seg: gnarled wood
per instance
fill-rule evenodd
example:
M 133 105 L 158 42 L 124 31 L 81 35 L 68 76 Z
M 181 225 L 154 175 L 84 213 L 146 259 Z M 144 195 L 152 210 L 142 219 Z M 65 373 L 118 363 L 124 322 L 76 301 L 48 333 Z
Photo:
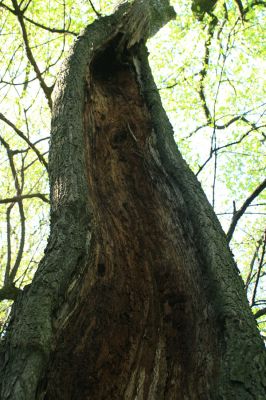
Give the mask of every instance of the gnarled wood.
M 76 42 L 59 78 L 53 114 L 50 160 L 51 204 L 51 235 L 45 256 L 28 291 L 17 300 L 6 341 L 2 367 L 2 400 L 119 399 L 167 400 L 230 399 L 263 400 L 265 391 L 265 352 L 223 232 L 200 186 L 178 151 L 173 139 L 172 129 L 164 112 L 149 68 L 147 53 L 141 38 L 145 40 L 174 15 L 168 1 L 139 0 L 129 4 L 123 4 L 113 16 L 101 19 L 86 29 Z
M 204 295 L 204 285 L 194 248 L 191 228 L 185 220 L 183 199 L 174 183 L 159 166 L 154 156 L 157 147 L 152 144 L 154 132 L 150 113 L 143 97 L 134 64 L 134 57 L 129 52 L 124 59 L 117 58 L 116 49 L 117 38 L 114 38 L 91 62 L 87 79 L 87 101 L 84 112 L 84 127 L 88 182 L 94 218 L 93 231 L 95 251 L 79 289 L 80 297 L 73 313 L 63 328 L 59 328 L 55 346 L 56 350 L 49 370 L 47 399 L 134 399 L 175 399 L 178 392 L 181 399 L 210 398 L 209 389 L 213 386 L 214 376 L 218 369 L 219 354 L 216 330 L 211 309 Z

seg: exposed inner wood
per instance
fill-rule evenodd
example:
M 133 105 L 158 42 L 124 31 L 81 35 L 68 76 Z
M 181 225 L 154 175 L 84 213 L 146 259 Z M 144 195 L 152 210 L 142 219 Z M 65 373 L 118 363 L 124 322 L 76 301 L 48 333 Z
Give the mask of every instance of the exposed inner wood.
M 93 247 L 87 273 L 83 280 L 76 307 L 69 319 L 59 331 L 55 353 L 51 362 L 46 400 L 93 399 L 181 399 L 208 399 L 210 389 L 217 373 L 219 354 L 215 340 L 217 336 L 211 308 L 202 294 L 204 285 L 193 244 L 193 233 L 183 212 L 183 201 L 178 189 L 156 160 L 156 142 L 152 124 L 130 55 L 123 59 L 117 57 L 113 43 L 96 56 L 91 64 L 87 85 L 87 102 L 84 109 L 84 124 L 88 182 L 95 223 L 93 235 Z

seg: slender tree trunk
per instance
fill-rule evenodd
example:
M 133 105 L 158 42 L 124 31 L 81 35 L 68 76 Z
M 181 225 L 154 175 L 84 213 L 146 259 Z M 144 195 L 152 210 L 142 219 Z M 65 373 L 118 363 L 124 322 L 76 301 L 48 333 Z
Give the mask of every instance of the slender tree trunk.
M 266 361 L 264 347 L 244 293 L 244 288 L 227 245 L 224 233 L 198 182 L 182 158 L 174 142 L 172 129 L 163 108 L 150 70 L 144 41 L 175 15 L 167 0 L 137 0 L 131 4 L 123 4 L 113 16 L 103 18 L 88 27 L 78 39 L 66 61 L 59 79 L 53 114 L 50 158 L 51 206 L 51 233 L 45 256 L 39 267 L 31 286 L 16 302 L 2 352 L 1 400 L 98 400 L 102 399 L 175 400 L 265 400 Z

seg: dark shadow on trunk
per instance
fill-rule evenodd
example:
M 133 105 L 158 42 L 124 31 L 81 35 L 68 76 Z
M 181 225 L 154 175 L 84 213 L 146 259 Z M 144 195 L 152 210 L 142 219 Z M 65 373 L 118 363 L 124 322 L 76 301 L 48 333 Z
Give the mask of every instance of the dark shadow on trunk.
M 153 154 L 158 150 L 152 145 L 153 127 L 151 117 L 143 96 L 131 53 L 116 55 L 116 38 L 92 59 L 87 80 L 87 101 L 84 112 L 84 122 L 88 183 L 91 201 L 93 205 L 95 252 L 79 290 L 80 296 L 74 311 L 67 323 L 57 333 L 56 349 L 50 369 L 47 399 L 111 399 L 134 398 L 153 399 L 171 398 L 173 393 L 179 393 L 180 399 L 191 399 L 209 398 L 206 388 L 211 387 L 218 370 L 219 350 L 213 314 L 204 295 L 204 281 L 201 274 L 194 248 L 193 230 L 185 214 L 185 206 L 176 185 L 158 165 Z
M 147 38 L 175 15 L 167 0 L 137 0 L 131 4 L 123 4 L 114 15 L 95 22 L 79 37 L 63 67 L 58 81 L 52 123 L 50 162 L 51 204 L 51 234 L 45 256 L 27 293 L 18 297 L 5 341 L 1 378 L 1 400 L 77 400 L 81 399 L 196 400 L 265 400 L 265 351 L 222 229 L 197 180 L 182 158 L 174 142 L 172 129 L 162 106 L 148 63 L 148 56 L 144 43 Z

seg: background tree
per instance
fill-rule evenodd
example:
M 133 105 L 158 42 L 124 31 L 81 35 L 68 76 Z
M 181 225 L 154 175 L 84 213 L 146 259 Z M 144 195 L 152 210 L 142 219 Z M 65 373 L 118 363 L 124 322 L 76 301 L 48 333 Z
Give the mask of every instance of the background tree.
M 229 164 L 223 160 L 224 155 L 229 148 L 241 144 L 252 136 L 252 143 L 256 145 L 255 149 L 264 144 L 265 135 L 262 130 L 263 126 L 263 112 L 260 113 L 260 104 L 258 104 L 262 95 L 259 90 L 256 94 L 256 106 L 251 110 L 242 111 L 245 103 L 239 105 L 239 93 L 241 86 L 239 82 L 233 84 L 235 96 L 234 100 L 239 107 L 238 114 L 229 115 L 228 120 L 224 106 L 224 101 L 220 103 L 221 94 L 227 93 L 232 85 L 231 79 L 226 75 L 230 75 L 232 67 L 227 69 L 227 64 L 235 45 L 231 40 L 237 37 L 239 26 L 242 22 L 238 16 L 234 26 L 230 26 L 230 17 L 226 4 L 219 11 L 218 4 L 216 10 L 218 17 L 222 15 L 224 19 L 211 15 L 208 18 L 206 27 L 202 34 L 202 42 L 204 51 L 200 53 L 200 64 L 203 55 L 203 66 L 197 72 L 195 64 L 190 67 L 193 73 L 194 83 L 194 91 L 184 96 L 184 79 L 182 84 L 172 83 L 160 81 L 160 74 L 165 79 L 167 68 L 166 66 L 160 70 L 157 79 L 159 85 L 161 89 L 171 86 L 178 100 L 177 106 L 185 109 L 186 99 L 188 99 L 190 109 L 191 111 L 191 104 L 194 104 L 193 110 L 202 109 L 206 119 L 206 124 L 197 126 L 186 141 L 179 139 L 181 146 L 188 150 L 191 144 L 203 143 L 206 148 L 208 135 L 210 137 L 211 147 L 210 154 L 201 164 L 198 168 L 198 174 L 203 174 L 206 170 L 206 176 L 210 176 L 207 169 L 213 159 L 213 181 L 211 187 L 211 195 L 213 206 L 220 206 L 220 202 L 216 199 L 217 187 L 224 178 L 223 174 L 221 174 L 222 180 L 218 175 L 218 167 L 221 163 L 223 173 L 227 176 L 224 166 Z M 30 124 L 34 124 L 34 119 L 30 123 L 26 120 L 27 131 L 25 134 L 22 130 L 2 113 L 2 121 L 18 135 L 27 145 L 28 149 L 12 150 L 12 137 L 8 138 L 8 142 L 5 137 L 0 141 L 7 153 L 10 170 L 7 170 L 4 164 L 4 173 L 10 173 L 14 180 L 15 196 L 5 196 L 1 202 L 8 205 L 5 209 L 7 232 L 6 270 L 3 281 L 2 299 L 14 299 L 19 291 L 18 287 L 23 285 L 29 277 L 29 267 L 32 262 L 27 264 L 24 258 L 28 254 L 24 251 L 26 234 L 25 214 L 25 203 L 31 198 L 38 198 L 47 202 L 47 197 L 44 195 L 42 190 L 32 194 L 32 187 L 24 185 L 26 181 L 25 175 L 37 162 L 41 162 L 47 168 L 47 164 L 41 150 L 38 150 L 39 143 L 34 143 L 29 138 L 31 130 L 29 128 Z M 27 62 L 25 70 L 28 75 L 24 82 L 21 82 L 23 87 L 20 96 L 20 102 L 15 106 L 22 110 L 21 106 L 22 102 L 26 95 L 30 81 L 29 75 L 31 68 L 38 80 L 48 108 L 52 108 L 52 101 L 51 94 L 53 87 L 53 83 L 51 75 L 51 54 L 43 73 L 40 68 L 33 52 L 32 46 L 29 42 L 29 37 L 25 23 L 25 16 L 34 4 L 32 2 L 25 4 L 12 1 L 12 8 L 2 2 L 1 4 L 8 13 L 7 15 L 13 14 L 17 18 L 22 34 Z M 263 305 L 262 293 L 259 287 L 263 275 L 265 244 L 265 240 L 261 233 L 261 239 L 259 239 L 255 249 L 255 254 L 252 258 L 246 280 L 247 285 L 250 289 L 252 305 L 256 307 L 261 304 Z M 228 239 L 231 239 L 232 234 L 236 225 L 242 216 L 262 192 L 265 185 L 265 180 L 260 183 L 256 184 L 247 196 L 246 190 L 247 186 L 242 187 L 245 196 L 242 202 L 242 207 L 233 207 L 233 218 L 229 230 Z M 30 24 L 39 29 L 43 29 L 47 32 L 51 33 L 64 34 L 65 41 L 65 35 L 70 34 L 69 29 L 57 29 L 48 27 L 39 23 L 33 24 L 33 19 L 27 17 L 26 21 Z M 245 15 L 254 10 L 256 6 L 265 6 L 261 4 L 254 3 L 246 7 L 245 11 Z M 258 155 L 257 163 L 258 169 L 263 177 L 263 172 L 262 165 L 263 155 Z M 223 42 L 220 38 L 229 26 L 228 35 L 225 41 L 226 46 L 223 48 Z M 195 168 L 201 156 L 194 153 L 194 162 L 190 164 Z M 169 95 L 165 97 L 165 101 L 168 106 L 173 107 L 173 103 Z M 221 144 L 217 133 L 220 129 L 224 132 Z M 203 138 L 195 140 L 195 136 L 201 131 L 203 131 Z M 12 226 L 19 220 L 19 229 L 13 231 Z M 255 309 L 258 317 L 263 315 L 263 306 L 261 310 Z M 228 129 L 235 125 L 237 126 L 237 134 Z M 185 80 L 191 88 L 191 79 L 185 76 Z M 128 131 L 134 139 L 135 134 L 129 126 Z M 215 93 L 211 93 L 215 87 L 215 77 L 218 77 Z M 16 73 L 20 75 L 24 67 L 19 67 Z M 33 160 L 25 166 L 26 160 L 33 156 Z M 27 118 L 28 110 L 26 107 L 22 112 Z M 196 24 L 196 29 L 202 29 L 202 24 Z M 99 262 L 99 269 L 104 268 L 102 262 Z M 255 169 L 253 164 L 249 162 L 249 168 Z M 30 184 L 32 184 L 32 176 L 28 175 Z M 228 107 L 231 111 L 232 104 L 228 101 Z M 178 89 L 182 88 L 182 95 L 178 94 Z M 33 217 L 33 223 L 37 225 L 36 217 Z M 156 47 L 161 41 L 157 38 L 158 43 L 152 44 Z M 214 67 L 217 69 L 216 74 L 211 71 Z M 233 95 L 229 92 L 228 97 L 232 100 Z M 238 45 L 235 54 L 239 55 L 239 49 Z M 222 190 L 218 189 L 218 198 L 221 194 Z M 4 79 L 2 81 L 4 85 L 9 85 Z M 17 253 L 10 250 L 17 247 Z M 183 131 L 187 134 L 188 130 L 186 126 Z M 246 126 L 250 126 L 248 130 L 243 132 Z M 168 56 L 174 53 L 168 50 Z M 25 188 L 31 189 L 25 194 Z M 216 55 L 219 62 L 214 62 Z M 183 116 L 180 119 L 184 126 Z M 180 98 L 184 98 L 184 102 L 180 102 Z M 210 50 L 212 50 L 213 58 L 212 60 Z M 184 115 L 179 112 L 174 115 Z M 187 156 L 189 160 L 189 152 L 186 151 Z M 258 305 L 258 295 L 261 303 Z M 172 31 L 175 33 L 175 24 Z M 28 211 L 28 214 L 36 214 L 34 213 Z M 52 51 L 57 51 L 54 46 Z M 204 185 L 205 178 L 201 181 Z M 209 93 L 209 99 L 205 94 Z M 254 139 L 253 135 L 254 131 L 256 135 Z M 226 182 L 230 189 L 230 183 Z M 206 91 L 209 86 L 210 92 Z M 195 114 L 193 118 L 195 125 Z M 234 141 L 231 140 L 235 134 Z M 232 165 L 232 158 L 229 160 Z M 241 165 L 238 158 L 238 165 Z M 186 15 L 185 11 L 182 18 Z M 253 150 L 252 155 L 256 154 Z M 189 54 L 186 55 L 189 60 Z M 191 101 L 194 97 L 194 103 Z M 183 68 L 183 76 L 185 69 Z M 247 115 L 252 118 L 247 118 Z

